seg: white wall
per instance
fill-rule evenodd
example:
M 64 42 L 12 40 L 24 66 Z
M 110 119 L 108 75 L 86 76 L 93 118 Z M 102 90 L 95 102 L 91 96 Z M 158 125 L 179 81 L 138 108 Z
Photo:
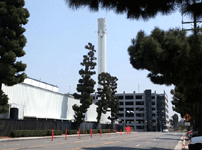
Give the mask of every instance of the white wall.
M 73 120 L 74 110 L 73 112 L 72 106 L 75 104 L 80 105 L 80 101 L 66 95 L 41 88 L 28 84 L 24 83 L 21 83 L 10 87 L 3 85 L 2 88 L 5 93 L 9 98 L 9 102 L 8 102 L 12 109 L 12 107 L 14 107 L 19 109 L 19 113 L 18 117 L 19 119 L 23 119 L 25 117 L 30 117 L 56 119 Z M 86 114 L 86 121 L 96 121 L 97 114 L 96 109 L 97 106 L 93 103 L 88 110 Z M 105 123 L 110 121 L 106 118 L 110 115 L 103 115 L 101 119 L 101 123 Z

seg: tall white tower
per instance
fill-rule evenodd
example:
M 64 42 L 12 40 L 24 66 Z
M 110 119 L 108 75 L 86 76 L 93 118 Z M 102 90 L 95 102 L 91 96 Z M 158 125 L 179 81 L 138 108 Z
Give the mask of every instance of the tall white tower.
M 106 72 L 106 19 L 104 18 L 99 18 L 98 21 L 98 75 L 103 72 Z

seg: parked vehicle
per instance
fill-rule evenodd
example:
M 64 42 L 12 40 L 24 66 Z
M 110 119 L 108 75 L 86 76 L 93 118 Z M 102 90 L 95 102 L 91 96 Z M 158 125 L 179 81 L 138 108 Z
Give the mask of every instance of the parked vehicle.
M 168 133 L 169 132 L 168 129 L 163 129 L 163 133 Z
M 202 136 L 197 136 L 199 137 L 195 137 L 191 138 L 188 146 L 189 148 L 189 150 L 201 150 L 202 148 Z
M 187 135 L 188 139 L 192 139 L 191 138 L 193 134 L 193 131 L 191 130 L 187 132 Z

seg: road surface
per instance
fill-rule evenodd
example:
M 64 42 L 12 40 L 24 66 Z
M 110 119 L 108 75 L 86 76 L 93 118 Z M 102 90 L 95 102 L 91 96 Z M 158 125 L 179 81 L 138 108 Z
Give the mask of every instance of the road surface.
M 111 135 L 106 134 L 102 134 L 101 138 L 99 134 L 91 136 L 89 135 L 81 135 L 80 139 L 79 140 L 78 135 L 74 136 L 68 136 L 66 141 L 64 136 L 56 138 L 52 141 L 51 137 L 47 138 L 23 140 L 5 141 L 1 141 L 0 144 L 0 149 L 5 150 L 21 150 L 25 149 L 32 150 L 148 150 L 146 149 L 153 150 L 174 150 L 180 139 L 184 134 L 185 133 L 177 133 L 169 132 L 171 133 L 151 132 L 134 132 L 130 134 L 109 134 Z

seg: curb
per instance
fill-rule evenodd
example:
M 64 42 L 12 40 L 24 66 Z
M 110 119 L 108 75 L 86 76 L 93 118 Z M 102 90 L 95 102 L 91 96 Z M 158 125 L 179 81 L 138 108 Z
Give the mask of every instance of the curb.
M 12 138 L 0 139 L 0 143 L 3 142 L 18 141 L 32 140 L 43 139 L 50 139 L 51 141 L 52 136 L 45 136 L 41 137 L 26 137 Z M 67 138 L 73 137 L 77 137 L 80 135 L 76 134 L 72 134 L 74 135 L 68 135 Z M 65 135 L 61 135 L 57 136 L 54 136 L 54 138 L 64 138 L 65 140 Z M 89 134 L 81 134 L 82 137 L 89 136 L 91 135 Z M 112 134 L 117 134 L 115 133 L 109 133 Z M 102 133 L 105 134 L 109 134 L 107 133 Z M 94 135 L 99 135 L 97 134 L 96 134 Z M 118 131 L 117 133 L 119 133 Z

